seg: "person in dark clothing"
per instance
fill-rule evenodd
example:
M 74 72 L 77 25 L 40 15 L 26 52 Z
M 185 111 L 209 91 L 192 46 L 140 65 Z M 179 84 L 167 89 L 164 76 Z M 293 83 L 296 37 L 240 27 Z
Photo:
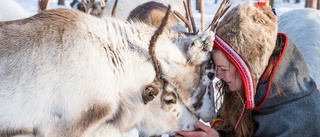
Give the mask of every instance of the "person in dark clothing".
M 247 137 L 251 136 L 262 137 L 311 137 L 320 136 L 320 93 L 314 81 L 310 76 L 308 70 L 307 65 L 296 45 L 290 41 L 286 34 L 277 32 L 277 18 L 271 8 L 261 3 L 246 2 L 238 5 L 228 12 L 223 18 L 217 27 L 217 32 L 215 41 L 215 47 L 212 53 L 213 59 L 216 64 L 217 76 L 220 80 L 217 84 L 222 103 L 217 116 L 218 122 L 214 121 L 210 128 L 199 121 L 197 125 L 202 131 L 180 131 L 178 136 L 208 136 L 212 137 L 219 136 L 226 136 Z

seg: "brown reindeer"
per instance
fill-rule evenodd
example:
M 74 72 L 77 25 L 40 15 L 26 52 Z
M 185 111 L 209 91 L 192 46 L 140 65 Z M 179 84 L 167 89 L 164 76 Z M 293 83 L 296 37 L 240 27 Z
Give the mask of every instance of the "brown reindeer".
M 147 2 L 138 6 L 130 12 L 130 13 L 127 19 L 128 21 L 132 20 L 133 21 L 140 21 L 148 23 L 154 26 L 159 27 L 164 16 L 168 7 L 160 3 L 153 1 L 149 1 L 151 2 Z M 169 26 L 176 25 L 180 22 L 179 21 L 172 12 L 170 12 L 166 26 L 167 27 Z

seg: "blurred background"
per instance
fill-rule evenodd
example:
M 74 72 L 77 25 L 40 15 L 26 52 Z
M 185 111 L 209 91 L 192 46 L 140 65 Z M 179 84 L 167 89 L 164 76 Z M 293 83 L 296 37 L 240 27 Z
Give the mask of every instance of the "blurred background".
M 56 8 L 72 8 L 77 9 L 77 3 L 81 3 L 81 1 L 85 1 L 89 2 L 92 1 L 97 3 L 100 0 L 1 0 L 0 5 L 3 5 L 0 13 L 0 20 L 6 20 L 17 19 L 33 15 L 41 11 Z M 210 24 L 212 19 L 222 0 L 191 0 L 192 11 L 197 28 L 202 31 Z M 276 11 L 278 16 L 288 11 L 293 9 L 304 8 L 310 8 L 319 9 L 320 5 L 320 0 L 266 0 L 265 2 L 273 7 Z M 236 5 L 241 2 L 247 1 L 249 0 L 231 0 L 232 6 Z M 116 0 L 105 0 L 106 5 L 113 5 Z M 182 6 L 182 0 L 171 0 L 174 1 L 180 1 Z M 133 1 L 131 0 L 119 0 L 122 1 Z M 164 0 L 154 0 L 157 1 L 166 1 Z M 148 1 L 146 0 L 140 0 L 143 1 Z M 71 6 L 73 2 L 73 7 Z M 6 14 L 2 16 L 1 14 Z M 106 8 L 103 10 L 107 10 Z M 7 16 L 6 18 L 3 16 Z

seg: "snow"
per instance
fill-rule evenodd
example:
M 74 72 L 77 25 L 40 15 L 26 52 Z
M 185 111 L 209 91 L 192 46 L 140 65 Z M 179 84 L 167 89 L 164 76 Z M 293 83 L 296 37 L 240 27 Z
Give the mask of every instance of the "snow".
M 283 1 L 286 1 L 284 0 L 275 0 L 274 7 L 276 10 L 278 16 L 282 15 L 284 13 L 293 9 L 304 8 L 305 4 L 305 1 L 303 0 L 299 3 L 295 3 L 295 2 L 291 0 L 292 1 L 288 3 Z M 215 0 L 205 0 L 205 8 L 205 15 L 204 19 L 205 23 L 204 22 L 205 26 L 208 26 L 211 22 L 212 19 L 222 0 L 218 0 L 218 4 L 214 3 Z M 11 1 L 15 1 L 21 5 L 30 16 L 36 14 L 38 9 L 38 0 L 13 0 Z M 71 8 L 69 4 L 73 1 L 71 0 L 65 0 L 66 5 L 62 6 L 61 5 L 57 5 L 57 0 L 50 0 L 49 7 L 50 9 L 57 8 Z M 201 15 L 195 8 L 195 6 L 193 6 L 192 9 L 195 20 L 196 25 L 200 30 L 200 21 Z M 245 0 L 234 0 L 231 2 L 233 7 L 234 6 L 241 2 L 247 1 Z M 196 5 L 195 4 L 195 0 L 192 0 L 192 5 Z M 4 1 L 6 0 L 2 0 L 0 1 Z M 15 12 L 17 11 L 13 11 L 11 12 Z
M 305 4 L 305 1 L 301 0 L 301 2 L 299 3 L 289 2 L 291 3 L 283 2 L 285 0 L 275 0 L 274 7 L 278 16 L 279 16 L 286 12 L 291 10 L 296 9 L 304 8 Z M 216 4 L 215 5 L 214 0 L 205 0 L 205 19 L 204 17 L 205 22 L 205 26 L 208 26 L 211 22 L 222 0 L 218 0 L 218 4 Z M 193 10 L 193 12 L 195 19 L 197 27 L 197 28 L 201 28 L 200 25 L 200 21 L 201 15 L 194 7 Z M 231 6 L 229 10 L 234 6 L 238 5 L 240 2 L 244 2 L 249 0 L 233 0 L 233 2 L 231 2 Z M 193 3 L 191 4 L 195 5 L 195 0 L 193 0 Z
M 0 20 L 2 19 L 9 20 L 13 20 L 19 18 L 23 18 L 29 16 L 29 13 L 26 12 L 23 7 L 16 2 L 11 0 L 1 0 L 0 3 L 1 6 L 2 4 L 0 15 Z M 9 5 L 11 6 L 6 6 Z M 10 12 L 7 12 L 8 11 Z

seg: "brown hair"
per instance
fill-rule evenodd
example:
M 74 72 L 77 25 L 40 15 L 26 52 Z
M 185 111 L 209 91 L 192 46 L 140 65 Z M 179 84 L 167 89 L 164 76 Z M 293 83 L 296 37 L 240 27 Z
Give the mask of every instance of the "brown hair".
M 221 80 L 216 83 L 216 89 L 218 89 L 218 101 L 215 103 L 217 104 L 221 103 L 222 104 L 218 112 L 218 113 L 223 121 L 217 128 L 226 132 L 227 136 L 246 137 L 251 136 L 254 130 L 254 126 L 252 119 L 252 111 L 247 109 L 246 108 L 244 112 L 242 118 L 239 122 L 238 126 L 235 132 L 234 133 L 234 129 L 239 119 L 242 112 L 243 106 L 244 108 L 245 93 L 243 89 L 239 91 L 231 91 L 225 81 Z M 270 56 L 274 57 L 276 61 L 278 60 L 284 47 L 279 45 L 284 45 L 285 38 L 280 36 L 278 36 L 276 41 L 276 45 L 272 55 Z M 269 64 L 265 71 L 264 70 L 264 75 L 271 75 L 271 74 L 273 70 L 273 65 L 275 64 L 270 63 Z M 277 92 L 280 94 L 285 94 L 282 90 L 278 89 L 277 88 Z M 215 46 L 212 51 L 213 53 L 218 50 Z M 276 82 L 274 83 L 276 87 L 278 87 Z
M 264 71 L 268 64 L 268 61 L 275 47 L 277 36 L 277 27 L 278 25 L 276 16 L 273 12 L 270 6 L 266 6 L 260 7 L 255 3 L 251 2 L 244 2 L 235 7 L 231 10 L 224 16 L 220 22 L 217 27 L 217 34 L 225 40 L 242 58 L 248 65 L 253 77 L 254 89 L 256 89 L 259 79 Z
M 220 83 L 221 87 L 219 90 L 219 95 L 222 99 L 223 96 L 223 102 L 220 109 L 218 113 L 223 121 L 220 126 L 219 128 L 226 132 L 228 136 L 244 137 L 251 136 L 253 130 L 252 111 L 247 109 L 244 110 L 243 115 L 242 112 L 245 105 L 243 101 L 245 100 L 245 95 L 244 90 L 236 91 L 232 92 L 228 91 L 228 85 L 222 80 L 221 80 L 217 83 Z M 242 119 L 241 117 L 242 114 Z
M 217 26 L 217 34 L 225 40 L 243 59 L 248 65 L 253 77 L 255 93 L 260 79 L 269 63 L 269 59 L 276 45 L 277 33 L 277 19 L 272 11 L 270 6 L 265 6 L 259 7 L 256 3 L 250 2 L 244 2 L 235 7 L 226 14 Z M 246 109 L 245 106 L 245 92 L 243 88 L 238 91 L 230 91 L 228 85 L 221 79 L 216 85 L 218 90 L 218 96 L 221 101 L 222 99 L 222 104 L 218 112 L 223 120 L 221 124 L 218 128 L 226 132 L 228 136 L 246 137 L 251 136 L 254 130 L 254 126 L 252 118 L 252 110 Z M 218 49 L 214 49 L 214 52 Z
M 252 110 L 245 109 L 245 92 L 243 88 L 241 90 L 237 91 L 231 91 L 228 86 L 224 80 L 221 80 L 216 83 L 216 89 L 218 89 L 218 100 L 217 104 L 221 103 L 221 106 L 218 112 L 219 115 L 222 120 L 222 122 L 217 128 L 220 130 L 224 131 L 228 135 L 226 136 L 246 137 L 251 136 L 253 132 Z M 213 53 L 218 49 L 214 47 Z

